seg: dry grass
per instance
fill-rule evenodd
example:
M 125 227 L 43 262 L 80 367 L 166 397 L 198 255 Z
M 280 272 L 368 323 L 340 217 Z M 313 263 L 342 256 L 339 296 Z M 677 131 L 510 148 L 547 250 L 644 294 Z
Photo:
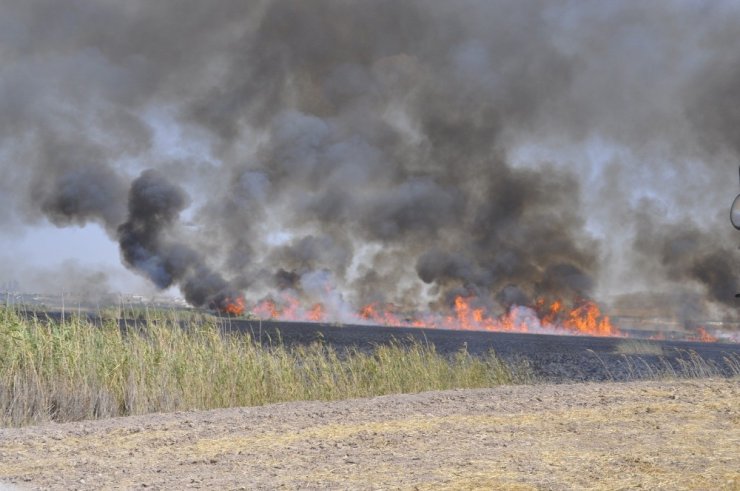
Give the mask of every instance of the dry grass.
M 525 365 L 506 365 L 492 353 L 484 358 L 473 357 L 463 351 L 451 359 L 438 354 L 433 346 L 416 343 L 379 346 L 371 353 L 356 351 L 339 352 L 323 344 L 290 348 L 279 343 L 266 347 L 244 334 L 225 334 L 214 321 L 183 323 L 176 312 L 146 316 L 145 327 L 122 332 L 116 320 L 111 319 L 98 326 L 78 317 L 67 318 L 64 322 L 42 321 L 20 315 L 10 308 L 0 311 L 0 426 L 17 426 L 48 421 L 71 421 L 170 411 L 260 405 L 277 402 L 301 400 L 328 400 L 454 388 L 473 388 L 527 381 L 531 375 Z
M 667 354 L 662 346 L 657 342 L 645 340 L 626 339 L 617 345 L 615 352 L 621 355 L 632 372 L 641 371 L 642 376 L 647 372 L 647 377 L 643 376 L 639 378 L 659 379 L 664 378 L 705 378 L 727 375 L 736 377 L 740 375 L 740 356 L 736 353 L 727 353 L 720 363 L 709 361 L 703 358 L 693 350 L 676 350 L 670 358 L 675 362 L 669 364 Z
M 630 355 L 649 355 L 662 356 L 664 353 L 663 347 L 658 343 L 646 340 L 630 339 L 626 339 L 618 343 L 616 347 L 615 352 L 619 354 Z
M 607 380 L 614 381 L 645 380 L 665 380 L 720 377 L 740 377 L 740 354 L 727 352 L 719 359 L 708 359 L 704 358 L 694 350 L 684 350 L 672 348 L 668 350 L 651 342 L 640 340 L 625 340 L 616 346 L 615 352 L 618 356 L 618 363 L 613 359 L 609 361 L 592 350 L 587 350 L 601 363 Z M 619 373 L 612 373 L 618 369 Z

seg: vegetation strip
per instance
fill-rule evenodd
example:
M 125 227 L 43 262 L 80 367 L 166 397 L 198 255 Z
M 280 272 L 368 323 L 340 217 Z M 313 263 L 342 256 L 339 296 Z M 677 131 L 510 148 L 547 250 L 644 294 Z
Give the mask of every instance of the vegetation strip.
M 539 381 L 542 360 L 523 358 L 501 358 L 492 352 L 473 356 L 466 350 L 442 354 L 430 343 L 405 339 L 367 349 L 356 347 L 338 349 L 323 340 L 309 345 L 285 345 L 278 336 L 268 343 L 247 333 L 227 330 L 217 317 L 176 311 L 144 311 L 136 313 L 137 321 L 122 330 L 119 317 L 102 314 L 99 318 L 69 315 L 57 320 L 7 307 L 0 309 L 0 426 L 20 426 L 48 421 L 64 422 L 161 412 L 251 406 L 302 400 L 331 400 L 460 388 L 482 388 Z M 625 340 L 613 354 L 584 353 L 585 359 L 575 358 L 570 363 L 599 362 L 608 379 L 669 379 L 740 375 L 740 355 L 728 352 L 719 363 L 705 360 L 695 352 L 664 354 L 652 343 Z
M 99 326 L 82 317 L 68 317 L 64 321 L 42 320 L 7 309 L 0 310 L 0 426 L 16 426 L 51 421 L 71 421 L 159 412 L 259 405 L 294 400 L 330 400 L 398 393 L 457 388 L 477 388 L 530 381 L 531 375 L 526 365 L 505 363 L 492 353 L 484 357 L 473 357 L 464 350 L 448 358 L 436 352 L 434 346 L 416 342 L 377 346 L 370 354 L 353 349 L 340 352 L 319 342 L 308 346 L 288 347 L 278 342 L 265 347 L 247 334 L 224 333 L 215 321 L 183 322 L 176 312 L 153 314 L 143 326 L 122 332 L 117 322 L 112 320 Z

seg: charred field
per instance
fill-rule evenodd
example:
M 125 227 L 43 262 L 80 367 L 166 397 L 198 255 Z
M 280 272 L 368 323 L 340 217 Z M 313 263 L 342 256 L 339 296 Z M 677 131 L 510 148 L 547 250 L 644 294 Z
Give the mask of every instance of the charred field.
M 392 343 L 432 345 L 436 352 L 449 357 L 461 352 L 480 357 L 493 353 L 505 361 L 515 364 L 524 364 L 531 369 L 535 380 L 550 382 L 598 381 L 621 381 L 672 376 L 682 377 L 701 376 L 740 376 L 740 344 L 728 343 L 689 341 L 551 334 L 492 332 L 361 325 L 322 324 L 318 323 L 227 319 L 223 326 L 226 330 L 249 333 L 251 337 L 270 343 L 276 340 L 289 346 L 302 345 L 318 342 L 329 345 L 340 351 L 358 349 L 369 353 L 376 347 Z

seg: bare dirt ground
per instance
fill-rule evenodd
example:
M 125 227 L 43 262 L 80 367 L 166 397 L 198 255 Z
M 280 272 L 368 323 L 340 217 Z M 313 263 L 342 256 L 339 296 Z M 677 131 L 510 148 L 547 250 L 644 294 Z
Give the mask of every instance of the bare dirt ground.
M 108 420 L 0 430 L 0 481 L 22 489 L 275 489 L 585 489 L 740 489 L 740 378 L 658 382 L 600 383 L 521 386 L 402 395 L 334 402 L 289 403 L 261 407 L 151 415 Z

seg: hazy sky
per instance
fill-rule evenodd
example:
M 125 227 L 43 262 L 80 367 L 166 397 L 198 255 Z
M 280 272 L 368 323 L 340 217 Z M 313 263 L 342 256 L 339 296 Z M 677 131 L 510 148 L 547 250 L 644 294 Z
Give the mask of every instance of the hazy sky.
M 177 290 L 158 291 L 145 279 L 122 266 L 118 246 L 95 225 L 61 229 L 47 224 L 23 230 L 22 235 L 0 236 L 0 259 L 4 264 L 3 275 L 0 279 L 0 288 L 7 286 L 16 286 L 24 292 L 60 294 L 65 293 L 83 294 L 93 298 L 110 293 L 180 296 Z M 23 261 L 17 261 L 17 257 L 22 257 Z

